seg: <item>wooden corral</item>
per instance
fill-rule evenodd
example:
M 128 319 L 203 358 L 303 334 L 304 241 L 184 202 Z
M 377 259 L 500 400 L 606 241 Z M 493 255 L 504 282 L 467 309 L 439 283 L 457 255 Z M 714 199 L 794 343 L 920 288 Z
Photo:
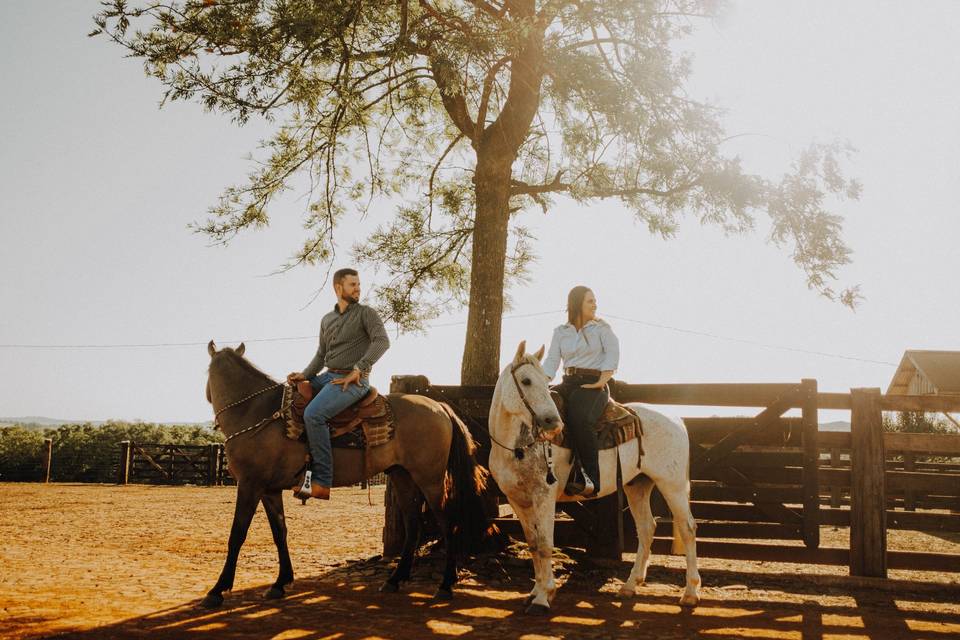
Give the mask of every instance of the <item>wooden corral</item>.
M 120 454 L 117 483 L 122 484 L 135 483 L 158 484 L 186 484 L 215 486 L 232 483 L 224 457 L 224 448 L 222 444 L 192 445 L 140 443 L 125 441 L 120 443 Z
M 886 530 L 892 528 L 944 533 L 960 533 L 960 515 L 948 511 L 960 509 L 960 436 L 882 432 L 881 411 L 960 411 L 960 398 L 881 395 L 880 389 L 854 389 L 849 393 L 819 393 L 815 379 L 785 384 L 702 384 L 634 385 L 614 381 L 611 395 L 619 401 L 653 404 L 763 408 L 752 418 L 686 418 L 691 444 L 691 505 L 698 524 L 698 553 L 705 557 L 789 561 L 818 564 L 848 564 L 853 575 L 885 576 L 888 568 L 960 571 L 960 555 L 952 554 L 886 551 Z M 585 547 L 591 555 L 619 559 L 622 552 L 635 550 L 636 535 L 621 491 L 602 500 L 561 504 L 554 537 L 558 545 Z M 423 394 L 451 404 L 467 423 L 481 447 L 480 458 L 485 463 L 490 450 L 486 426 L 492 388 L 433 385 L 423 376 L 395 376 L 390 391 Z M 851 433 L 819 432 L 817 416 L 819 408 L 851 410 Z M 653 509 L 659 520 L 653 551 L 667 554 L 672 527 L 663 499 L 655 491 Z M 821 548 L 819 539 L 820 525 L 850 526 L 850 548 Z M 399 525 L 388 496 L 384 535 L 385 553 L 393 552 Z M 521 535 L 518 523 L 504 504 L 498 525 L 511 534 Z M 783 417 L 789 409 L 800 409 L 800 417 Z

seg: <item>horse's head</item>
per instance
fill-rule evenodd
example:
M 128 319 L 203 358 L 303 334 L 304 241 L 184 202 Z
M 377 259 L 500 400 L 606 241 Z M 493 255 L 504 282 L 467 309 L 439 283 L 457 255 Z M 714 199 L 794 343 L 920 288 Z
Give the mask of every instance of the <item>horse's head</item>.
M 544 354 L 543 346 L 533 355 L 525 353 L 526 342 L 522 341 L 519 345 L 514 358 L 501 373 L 497 386 L 502 409 L 509 413 L 521 416 L 534 422 L 544 433 L 549 438 L 563 427 L 563 422 L 551 397 L 548 384 L 549 380 L 541 366 L 541 360 Z
M 224 355 L 231 354 L 242 357 L 245 351 L 245 345 L 241 342 L 239 346 L 235 349 L 227 347 L 218 351 L 213 340 L 208 343 L 208 350 L 211 360 L 206 387 L 206 397 L 208 402 L 212 403 L 212 399 L 210 379 L 213 373 L 215 363 L 224 363 Z

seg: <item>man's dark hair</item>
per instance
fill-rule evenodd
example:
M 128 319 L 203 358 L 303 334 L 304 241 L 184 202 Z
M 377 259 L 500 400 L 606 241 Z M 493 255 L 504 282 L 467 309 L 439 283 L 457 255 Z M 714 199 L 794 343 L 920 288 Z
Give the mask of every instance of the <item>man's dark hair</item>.
M 343 268 L 338 270 L 334 273 L 333 280 L 333 284 L 340 284 L 345 277 L 350 276 L 357 276 L 359 275 L 357 271 L 351 268 Z
M 592 291 L 587 286 L 578 285 L 569 291 L 567 305 L 568 323 L 573 324 L 580 317 L 583 303 L 586 293 Z

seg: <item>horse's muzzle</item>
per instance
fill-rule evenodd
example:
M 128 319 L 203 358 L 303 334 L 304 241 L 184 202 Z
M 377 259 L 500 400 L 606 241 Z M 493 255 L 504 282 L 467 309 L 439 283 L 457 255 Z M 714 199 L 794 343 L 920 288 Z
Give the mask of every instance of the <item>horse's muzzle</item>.
M 538 418 L 538 423 L 543 439 L 551 442 L 560 433 L 563 427 L 563 422 L 558 415 L 552 415 Z

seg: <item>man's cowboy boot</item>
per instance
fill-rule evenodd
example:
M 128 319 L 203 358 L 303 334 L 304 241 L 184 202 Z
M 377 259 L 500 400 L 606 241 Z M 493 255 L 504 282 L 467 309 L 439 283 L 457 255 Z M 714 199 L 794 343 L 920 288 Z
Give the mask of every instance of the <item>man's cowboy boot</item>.
M 321 485 L 317 483 L 311 482 L 312 472 L 307 470 L 304 476 L 304 483 L 299 487 L 293 489 L 294 496 L 301 499 L 314 498 L 325 500 L 330 500 L 330 488 Z

